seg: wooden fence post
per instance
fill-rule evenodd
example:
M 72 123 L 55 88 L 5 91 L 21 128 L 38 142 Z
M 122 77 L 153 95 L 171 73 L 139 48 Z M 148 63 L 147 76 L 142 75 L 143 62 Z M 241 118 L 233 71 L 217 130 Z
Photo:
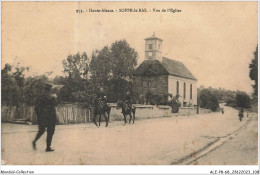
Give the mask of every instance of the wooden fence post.
M 90 118 L 90 109 L 88 109 L 88 115 L 89 123 L 91 123 Z
M 84 116 L 85 120 L 85 124 L 87 121 L 86 122 L 87 118 L 87 110 L 85 108 L 84 112 L 85 110 L 85 118 Z

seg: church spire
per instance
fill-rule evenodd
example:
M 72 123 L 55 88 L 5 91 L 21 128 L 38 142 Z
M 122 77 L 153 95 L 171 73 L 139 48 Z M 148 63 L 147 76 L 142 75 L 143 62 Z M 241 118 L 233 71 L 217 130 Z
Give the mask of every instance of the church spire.
M 162 46 L 162 42 L 163 40 L 155 36 L 155 31 L 152 36 L 145 39 L 145 60 L 157 60 L 161 61 L 162 59 L 162 50 L 161 52 Z

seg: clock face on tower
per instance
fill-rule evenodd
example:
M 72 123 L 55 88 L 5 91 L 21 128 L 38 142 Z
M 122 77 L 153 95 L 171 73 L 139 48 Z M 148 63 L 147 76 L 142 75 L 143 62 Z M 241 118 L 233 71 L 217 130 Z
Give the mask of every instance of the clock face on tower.
M 152 56 L 152 52 L 148 52 L 148 56 Z

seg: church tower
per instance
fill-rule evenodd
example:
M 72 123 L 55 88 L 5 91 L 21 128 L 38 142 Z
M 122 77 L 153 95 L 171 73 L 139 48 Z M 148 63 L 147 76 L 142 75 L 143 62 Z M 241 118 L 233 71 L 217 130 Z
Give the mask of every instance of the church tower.
M 152 35 L 154 36 L 145 39 L 145 60 L 157 60 L 162 61 L 162 50 L 161 52 L 162 46 L 162 42 L 163 40 L 155 36 L 155 34 Z

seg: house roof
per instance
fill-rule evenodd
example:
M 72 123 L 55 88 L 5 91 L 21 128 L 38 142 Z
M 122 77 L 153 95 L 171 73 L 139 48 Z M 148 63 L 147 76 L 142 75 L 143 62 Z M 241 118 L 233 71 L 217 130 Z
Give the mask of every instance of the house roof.
M 134 75 L 172 75 L 190 79 L 197 80 L 184 64 L 181 62 L 164 57 L 163 57 L 161 62 L 158 60 L 147 60 L 143 61 L 141 65 L 138 67 L 134 73 Z

